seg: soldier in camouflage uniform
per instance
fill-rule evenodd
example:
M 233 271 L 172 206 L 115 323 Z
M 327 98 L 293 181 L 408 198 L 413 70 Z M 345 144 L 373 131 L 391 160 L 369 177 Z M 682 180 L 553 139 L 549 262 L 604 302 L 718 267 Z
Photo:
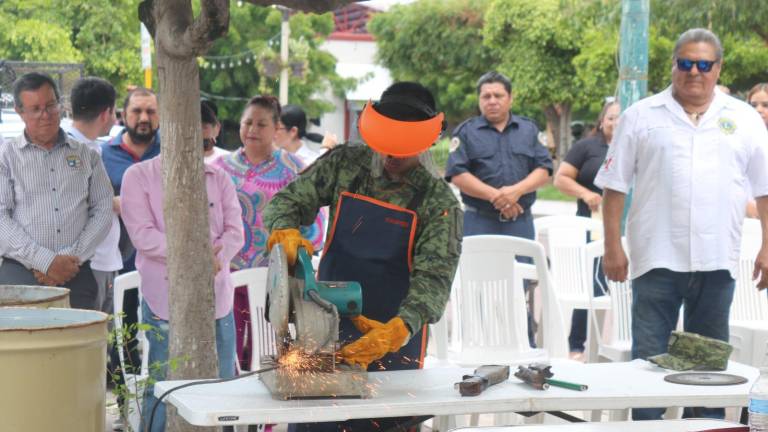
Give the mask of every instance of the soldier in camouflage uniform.
M 426 324 L 436 322 L 443 314 L 459 258 L 462 235 L 462 210 L 446 182 L 428 168 L 429 148 L 438 138 L 443 128 L 443 115 L 435 113 L 434 99 L 427 89 L 416 83 L 395 83 L 384 92 L 379 103 L 367 105 L 360 117 L 359 125 L 361 136 L 368 146 L 338 146 L 311 165 L 292 183 L 278 193 L 265 210 L 265 222 L 271 233 L 268 248 L 279 242 L 285 246 L 289 261 L 294 260 L 297 246 L 309 246 L 294 229 L 312 219 L 320 207 L 330 205 L 332 221 L 318 275 L 320 280 L 359 281 L 363 289 L 363 315 L 340 322 L 340 337 L 344 345 L 340 354 L 347 363 L 367 367 L 369 371 L 421 368 L 427 340 Z M 384 430 L 401 425 L 409 419 L 369 419 L 336 424 L 294 425 L 291 430 L 342 430 L 353 431 Z

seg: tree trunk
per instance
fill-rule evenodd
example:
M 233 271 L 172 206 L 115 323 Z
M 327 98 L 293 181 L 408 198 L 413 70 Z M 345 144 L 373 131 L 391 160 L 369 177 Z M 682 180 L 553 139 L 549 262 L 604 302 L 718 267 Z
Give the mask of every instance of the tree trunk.
M 199 74 L 196 57 L 206 51 L 213 40 L 225 31 L 228 23 L 228 5 L 226 1 L 203 3 L 199 20 L 194 22 L 190 0 L 164 0 L 160 2 L 144 2 L 140 8 L 140 14 L 155 37 L 156 58 L 158 75 L 161 143 L 162 147 L 164 202 L 164 217 L 167 241 L 167 263 L 169 287 L 169 358 L 168 379 L 218 378 L 218 363 L 216 354 L 214 281 L 212 251 L 209 235 L 208 203 L 204 172 L 200 115 Z M 168 403 L 167 432 L 206 430 L 187 424 Z
M 160 85 L 161 133 L 164 185 L 164 215 L 167 237 L 170 321 L 175 324 L 170 327 L 169 344 L 169 359 L 180 359 L 177 369 L 169 368 L 169 379 L 218 378 L 218 364 L 216 352 L 212 250 L 209 238 L 208 208 L 204 174 L 199 102 L 199 91 L 191 91 L 189 83 L 195 83 L 194 89 L 198 89 L 198 66 L 194 58 L 178 59 L 165 55 L 158 55 L 158 73 Z M 168 417 L 168 431 L 196 431 L 174 415 Z
M 573 141 L 570 126 L 572 113 L 570 104 L 565 103 L 563 104 L 549 105 L 544 108 L 544 112 L 548 127 L 552 130 L 554 153 L 557 165 L 562 161 L 569 150 Z
M 190 0 L 143 0 L 139 6 L 139 17 L 154 38 L 158 73 L 160 124 L 163 163 L 164 217 L 166 228 L 170 327 L 168 380 L 218 378 L 218 358 L 216 354 L 214 281 L 212 248 L 209 236 L 208 203 L 204 172 L 200 116 L 199 72 L 196 58 L 204 54 L 216 39 L 227 33 L 229 22 L 229 0 L 200 0 L 200 14 L 195 19 Z M 201 431 L 210 429 L 191 426 L 178 416 L 172 405 L 167 404 L 167 432 Z M 335 7 L 353 2 L 349 0 L 289 0 L 283 3 L 304 9 L 318 10 L 323 7 Z

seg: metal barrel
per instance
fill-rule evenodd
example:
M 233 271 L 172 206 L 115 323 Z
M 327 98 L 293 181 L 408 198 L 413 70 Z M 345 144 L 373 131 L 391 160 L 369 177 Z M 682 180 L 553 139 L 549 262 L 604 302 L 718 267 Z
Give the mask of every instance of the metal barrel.
M 47 308 L 51 307 L 66 308 L 70 308 L 69 297 L 69 289 L 56 287 L 25 285 L 0 285 L 0 307 L 18 306 L 40 308 Z
M 59 431 L 104 432 L 105 426 L 107 315 L 96 311 L 56 308 L 41 309 L 37 308 L 3 307 L 0 311 L 0 382 L 2 386 L 0 393 L 0 429 L 11 431 Z

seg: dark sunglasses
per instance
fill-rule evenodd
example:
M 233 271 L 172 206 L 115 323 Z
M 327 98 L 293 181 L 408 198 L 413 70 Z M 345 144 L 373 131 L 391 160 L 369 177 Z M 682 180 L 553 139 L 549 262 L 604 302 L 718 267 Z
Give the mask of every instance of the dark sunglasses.
M 676 59 L 677 68 L 684 72 L 690 72 L 695 64 L 699 72 L 704 73 L 710 72 L 713 66 L 718 61 L 700 60 L 693 60 L 681 58 Z

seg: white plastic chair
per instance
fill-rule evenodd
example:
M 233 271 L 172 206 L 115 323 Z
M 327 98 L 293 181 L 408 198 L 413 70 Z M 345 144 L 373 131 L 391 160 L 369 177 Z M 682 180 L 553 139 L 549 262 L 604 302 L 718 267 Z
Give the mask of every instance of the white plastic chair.
M 138 348 L 141 354 L 141 367 L 138 374 L 127 373 L 125 363 L 123 346 L 127 346 L 122 337 L 124 331 L 116 331 L 116 342 L 120 365 L 128 391 L 136 396 L 126 397 L 124 410 L 126 418 L 133 430 L 139 430 L 144 384 L 149 375 L 149 366 L 148 361 L 149 347 L 144 330 L 139 330 L 135 336 L 138 343 Z M 123 309 L 123 298 L 126 291 L 134 289 L 138 290 L 139 294 L 138 323 L 142 323 L 140 284 L 141 280 L 137 270 L 116 276 L 114 281 L 113 308 L 113 318 L 115 329 L 123 329 L 123 319 L 121 313 Z
M 632 319 L 632 288 L 631 281 L 620 282 L 622 283 L 609 281 L 609 295 L 611 303 L 611 321 L 610 332 L 608 340 L 599 345 L 598 353 L 598 357 L 605 358 L 615 362 L 626 362 L 631 360 L 632 332 L 631 333 Z
M 452 366 L 453 364 L 448 358 L 449 332 L 450 312 L 450 304 L 449 302 L 442 317 L 437 323 L 429 324 L 429 339 L 427 353 L 424 359 L 424 368 L 431 368 Z M 455 416 L 435 416 L 431 421 L 430 430 L 435 431 L 442 432 L 454 429 L 456 426 Z M 457 277 L 454 282 L 455 285 Z
M 449 334 L 449 327 L 454 320 L 452 316 L 451 302 L 449 301 L 440 320 L 437 322 L 429 325 L 429 338 L 427 346 L 427 352 L 424 361 L 423 368 L 430 368 L 448 366 L 456 366 L 448 359 L 448 352 L 450 343 Z M 455 292 L 460 281 L 459 270 L 457 269 L 452 285 L 451 292 Z
M 543 248 L 538 242 L 509 236 L 482 235 L 465 237 L 462 246 L 462 251 L 449 305 L 450 329 L 447 357 L 449 362 L 470 367 L 486 364 L 502 364 L 515 365 L 547 360 L 550 356 L 567 357 L 567 345 L 564 335 L 560 312 L 554 297 Z M 543 333 L 543 348 L 531 348 L 529 344 L 526 300 L 523 285 L 523 279 L 538 280 L 544 307 L 540 329 Z M 510 414 L 494 414 L 494 424 L 510 424 L 515 420 Z M 453 418 L 437 417 L 434 424 L 438 430 L 445 430 L 446 425 L 453 426 Z M 533 258 L 533 265 L 516 262 L 516 256 Z M 437 338 L 447 338 L 447 328 L 438 328 Z M 472 415 L 469 420 L 469 425 L 478 425 L 478 415 Z
M 556 291 L 557 300 L 562 309 L 563 321 L 569 325 L 574 309 L 584 309 L 588 311 L 588 321 L 595 321 L 595 310 L 606 310 L 612 306 L 608 297 L 594 297 L 593 288 L 595 278 L 594 259 L 602 257 L 602 254 L 587 254 L 587 233 L 591 234 L 592 239 L 601 238 L 603 229 L 601 221 L 595 219 L 577 216 L 561 216 L 538 217 L 534 222 L 538 240 L 545 246 Z M 592 333 L 592 327 L 587 328 L 587 343 L 591 348 L 586 350 L 588 362 L 594 360 L 596 346 Z
M 464 237 L 458 275 L 459 281 L 452 293 L 451 304 L 453 322 L 449 358 L 460 365 L 499 364 L 520 364 L 545 359 L 548 355 L 562 357 L 568 355 L 560 312 L 554 302 L 553 291 L 542 246 L 534 241 L 509 236 L 484 235 Z M 520 267 L 515 264 L 515 256 L 529 257 L 533 258 L 545 310 L 542 325 L 544 349 L 533 349 L 529 347 L 527 313 Z
M 762 234 L 759 219 L 745 219 L 743 226 L 740 256 L 735 285 L 734 298 L 731 306 L 729 319 L 730 335 L 730 344 L 735 348 L 730 359 L 754 366 L 763 366 L 766 362 L 766 352 L 768 352 L 768 299 L 765 292 L 759 291 L 756 287 L 756 282 L 752 278 L 754 262 L 761 245 Z
M 609 327 L 604 330 L 595 313 L 590 314 L 590 328 L 597 344 L 597 360 L 606 359 L 616 362 L 631 361 L 631 344 L 632 340 L 631 325 L 632 292 L 631 285 L 631 278 L 628 274 L 628 280 L 620 283 L 607 280 L 607 296 L 597 298 L 593 297 L 593 301 L 607 299 L 610 303 L 605 325 Z M 595 258 L 601 258 L 604 254 L 604 240 L 592 241 L 585 246 L 586 262 L 593 262 Z M 626 254 L 628 252 L 626 239 L 622 238 Z M 597 276 L 592 268 L 593 278 Z M 600 261 L 598 265 L 603 265 Z
M 231 273 L 232 280 L 235 287 L 243 286 L 247 287 L 250 316 L 250 323 L 249 330 L 253 336 L 252 339 L 253 344 L 251 356 L 251 361 L 249 366 L 251 371 L 259 369 L 261 357 L 265 355 L 272 355 L 276 354 L 275 333 L 270 323 L 266 321 L 264 314 L 266 303 L 266 293 L 267 273 L 268 269 L 265 267 L 258 267 L 256 268 L 243 269 Z

